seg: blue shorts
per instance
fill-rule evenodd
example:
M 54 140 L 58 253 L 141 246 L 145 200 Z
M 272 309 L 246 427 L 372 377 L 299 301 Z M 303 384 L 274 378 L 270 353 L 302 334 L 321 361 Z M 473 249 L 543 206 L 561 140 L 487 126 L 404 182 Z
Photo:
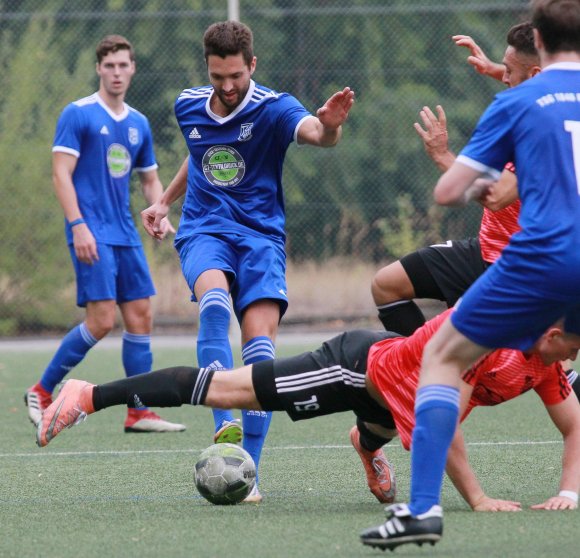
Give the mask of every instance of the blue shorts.
M 104 300 L 115 300 L 117 304 L 150 297 L 155 295 L 155 290 L 142 246 L 132 247 L 98 244 L 97 247 L 99 259 L 91 265 L 80 262 L 76 256 L 73 245 L 69 245 L 77 282 L 77 305 L 84 308 L 88 302 Z
M 176 247 L 179 254 L 183 274 L 192 292 L 199 276 L 205 271 L 213 269 L 221 270 L 228 276 L 235 313 L 240 322 L 244 308 L 259 300 L 268 299 L 276 300 L 280 307 L 280 318 L 285 314 L 288 304 L 285 273 L 286 269 L 286 256 L 283 243 L 269 238 L 231 233 L 222 235 L 201 233 L 181 240 Z M 191 300 L 197 301 L 193 293 Z
M 454 327 L 473 342 L 488 348 L 508 348 L 524 351 L 529 350 L 548 328 L 562 318 L 566 319 L 564 327 L 567 332 L 580 335 L 580 287 L 577 297 L 570 294 L 564 295 L 552 284 L 553 294 L 548 294 L 549 281 L 538 281 L 537 269 L 532 270 L 533 261 L 526 272 L 527 264 L 520 261 L 513 265 L 514 258 L 507 258 L 502 255 L 468 290 L 458 302 L 451 318 Z M 566 266 L 557 266 L 557 271 L 545 270 L 545 278 L 554 277 L 558 283 L 557 274 L 567 274 Z

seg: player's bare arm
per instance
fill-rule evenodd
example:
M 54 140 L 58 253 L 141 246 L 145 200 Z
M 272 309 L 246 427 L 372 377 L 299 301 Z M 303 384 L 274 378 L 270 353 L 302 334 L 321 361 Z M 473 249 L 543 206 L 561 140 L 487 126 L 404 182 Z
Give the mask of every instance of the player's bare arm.
M 508 512 L 521 511 L 521 504 L 518 502 L 492 498 L 486 495 L 469 463 L 468 456 L 461 427 L 457 427 L 448 455 L 446 469 L 447 474 L 455 487 L 472 509 L 479 512 Z M 465 412 L 474 387 L 462 381 L 460 385 L 461 398 L 460 403 L 460 416 Z
M 539 504 L 531 506 L 532 509 L 538 509 L 554 511 L 559 510 L 570 510 L 577 509 L 578 505 L 577 496 L 580 489 L 580 406 L 573 390 L 564 402 L 546 407 L 550 417 L 563 436 L 564 446 L 562 458 L 562 472 L 558 495 L 554 496 Z
M 501 175 L 498 181 L 494 182 L 489 182 L 488 187 L 484 193 L 483 197 L 479 200 L 481 204 L 492 211 L 498 211 L 508 206 L 518 199 L 517 178 L 515 174 L 508 170 L 504 170 Z
M 308 144 L 323 147 L 330 147 L 336 145 L 341 138 L 342 130 L 342 126 L 346 120 L 354 102 L 354 92 L 348 86 L 330 97 L 322 107 L 317 110 L 316 117 L 308 118 L 301 124 L 297 136 L 298 144 Z
M 440 178 L 434 190 L 434 199 L 437 204 L 447 206 L 463 206 L 473 199 L 480 199 L 485 193 L 487 187 L 489 187 L 489 181 L 485 181 L 475 182 L 482 174 L 482 173 L 456 160 L 451 167 Z
M 167 188 L 155 203 L 141 212 L 142 223 L 147 233 L 151 236 L 157 239 L 161 239 L 165 236 L 163 233 L 161 224 L 162 220 L 167 218 L 170 207 L 175 201 L 184 195 L 187 187 L 188 156 Z
M 456 45 L 467 48 L 471 52 L 467 59 L 468 63 L 479 73 L 493 78 L 501 82 L 504 74 L 505 68 L 504 64 L 499 64 L 492 61 L 487 57 L 482 49 L 475 42 L 472 37 L 465 35 L 455 35 L 452 38 Z
M 424 106 L 420 113 L 424 128 L 419 123 L 415 122 L 414 127 L 417 133 L 422 140 L 427 154 L 435 163 L 439 169 L 443 172 L 447 171 L 451 166 L 455 160 L 455 155 L 449 150 L 448 143 L 448 136 L 446 120 L 446 115 L 441 105 L 436 105 L 437 117 L 428 106 Z
M 152 170 L 139 173 L 139 176 L 144 196 L 146 200 L 149 204 L 153 204 L 160 198 L 163 193 L 163 187 L 158 175 L 157 170 Z M 168 217 L 164 217 L 160 222 L 160 234 L 157 238 L 162 239 L 169 233 L 175 233 L 175 230 Z
M 77 164 L 77 158 L 69 153 L 57 152 L 53 152 L 53 182 L 56 194 L 67 221 L 72 222 L 83 217 L 79 208 L 77 196 L 72 177 Z M 87 264 L 91 264 L 99 259 L 96 240 L 85 222 L 72 227 L 73 244 L 77 258 L 82 262 Z

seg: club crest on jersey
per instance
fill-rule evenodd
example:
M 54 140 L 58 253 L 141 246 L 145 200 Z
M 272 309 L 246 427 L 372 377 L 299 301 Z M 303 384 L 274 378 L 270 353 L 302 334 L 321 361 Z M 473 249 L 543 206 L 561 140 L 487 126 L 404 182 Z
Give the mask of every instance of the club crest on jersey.
M 252 138 L 252 133 L 253 123 L 244 123 L 246 124 L 241 124 L 239 138 L 238 136 L 238 141 L 243 142 L 247 141 Z
M 109 146 L 107 153 L 107 164 L 110 175 L 115 178 L 121 178 L 131 171 L 131 157 L 129 152 L 124 145 L 114 143 Z
M 133 145 L 137 145 L 139 141 L 139 135 L 138 130 L 137 128 L 129 127 L 128 130 L 128 139 L 132 146 Z
M 218 145 L 207 150 L 202 159 L 202 166 L 205 177 L 212 184 L 219 187 L 235 187 L 240 183 L 245 174 L 245 162 L 239 152 L 230 146 Z

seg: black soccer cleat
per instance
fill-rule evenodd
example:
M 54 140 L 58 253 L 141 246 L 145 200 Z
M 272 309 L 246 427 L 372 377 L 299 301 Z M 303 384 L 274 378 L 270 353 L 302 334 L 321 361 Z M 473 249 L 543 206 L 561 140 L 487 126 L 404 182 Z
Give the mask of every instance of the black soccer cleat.
M 395 504 L 384 508 L 388 515 L 385 523 L 375 527 L 367 529 L 361 533 L 360 537 L 362 544 L 385 550 L 393 550 L 400 545 L 414 543 L 420 546 L 427 542 L 433 545 L 440 540 L 443 531 L 442 508 L 437 505 L 432 506 L 428 511 L 415 517 L 412 516 L 406 504 Z

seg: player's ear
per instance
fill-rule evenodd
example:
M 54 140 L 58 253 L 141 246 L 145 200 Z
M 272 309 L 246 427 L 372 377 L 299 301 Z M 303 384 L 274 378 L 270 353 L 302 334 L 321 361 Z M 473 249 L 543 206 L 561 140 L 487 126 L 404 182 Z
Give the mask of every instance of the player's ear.
M 563 336 L 564 334 L 563 328 L 558 325 L 557 325 L 550 327 L 547 333 L 547 336 L 549 340 L 555 340 L 555 339 Z
M 530 77 L 534 77 L 535 76 L 541 72 L 541 68 L 540 66 L 534 65 L 531 69 L 529 73 L 530 73 Z

